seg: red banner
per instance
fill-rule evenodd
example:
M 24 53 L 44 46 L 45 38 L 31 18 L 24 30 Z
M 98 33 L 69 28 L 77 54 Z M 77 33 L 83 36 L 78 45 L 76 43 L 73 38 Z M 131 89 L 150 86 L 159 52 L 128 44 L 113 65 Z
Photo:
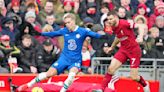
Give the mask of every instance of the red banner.
M 102 75 L 78 75 L 80 76 L 76 76 L 76 78 L 74 82 L 70 87 L 67 92 L 92 92 L 93 89 L 100 89 L 101 84 L 103 77 Z M 10 84 L 9 82 L 11 78 L 12 83 L 18 86 L 22 84 L 26 83 L 33 79 L 36 75 L 34 74 L 0 74 L 0 92 L 11 92 L 10 89 Z M 55 76 L 48 80 L 42 81 L 42 83 L 39 83 L 35 85 L 31 88 L 30 88 L 25 92 L 59 92 L 62 86 L 61 86 L 63 82 L 67 77 L 67 75 L 62 75 L 58 76 Z M 143 89 L 141 85 L 134 81 L 130 79 L 124 78 L 120 78 L 119 81 L 117 81 L 115 85 L 116 91 L 117 92 L 143 92 Z M 160 82 L 151 80 L 150 82 L 149 80 L 151 92 L 159 92 L 159 83 Z M 110 91 L 105 91 L 108 92 Z

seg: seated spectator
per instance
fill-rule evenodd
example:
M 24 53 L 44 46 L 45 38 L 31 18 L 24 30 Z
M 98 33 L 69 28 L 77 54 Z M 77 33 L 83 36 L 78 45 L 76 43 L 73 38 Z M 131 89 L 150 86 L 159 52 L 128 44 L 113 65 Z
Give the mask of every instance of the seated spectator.
M 121 7 L 117 7 L 116 10 L 120 19 L 130 19 L 131 17 L 130 13 L 128 12 L 127 11 L 124 7 L 120 6 Z
M 14 45 L 15 45 L 16 41 L 16 35 L 19 34 L 19 30 L 18 29 L 15 25 L 15 23 L 14 19 L 13 19 L 10 17 L 6 17 L 4 18 L 3 18 L 1 22 L 2 24 L 1 23 L 2 27 L 2 32 L 1 30 L 0 34 L 4 35 L 8 35 L 10 38 L 10 43 Z
M 88 17 L 87 17 L 83 19 L 83 25 L 86 29 L 87 28 L 91 29 L 92 28 L 94 24 L 94 20 L 92 18 Z
M 134 10 L 135 11 L 133 7 L 131 5 L 131 0 L 120 0 L 120 6 L 124 7 L 125 8 L 127 12 L 130 16 L 131 18 L 134 14 Z
M 154 26 L 158 28 L 159 30 L 159 35 L 160 33 L 159 37 L 163 39 L 164 39 L 164 16 L 157 16 L 155 22 Z
M 149 20 L 149 27 L 152 27 L 155 23 L 157 15 L 158 16 L 164 16 L 164 11 L 163 13 L 164 9 L 164 2 L 161 2 L 155 7 L 154 12 L 154 13 L 150 15 Z
M 83 73 L 87 74 L 91 74 L 92 73 L 91 64 L 91 54 L 88 49 L 88 45 L 89 45 L 87 41 L 88 40 L 84 41 L 82 51 L 82 68 L 81 69 Z
M 46 0 L 46 2 L 42 0 L 44 4 L 44 10 L 43 8 L 39 13 L 39 17 L 41 20 L 40 24 L 43 26 L 45 23 L 46 16 L 49 14 L 55 14 L 56 12 L 55 10 L 54 12 L 54 7 L 55 7 L 53 3 L 53 0 Z M 61 1 L 59 1 L 59 2 L 60 2 Z M 46 3 L 44 3 L 44 2 L 45 2 Z M 60 6 L 60 5 L 59 4 L 59 6 Z M 58 1 L 58 0 L 57 0 L 57 1 Z
M 101 15 L 106 14 L 110 11 L 108 7 L 108 3 L 102 3 L 100 9 Z
M 156 38 L 155 41 L 155 46 L 154 44 L 152 53 L 154 54 L 155 58 L 164 58 L 164 40 L 160 38 Z M 163 63 L 163 65 L 164 65 L 164 64 Z
M 12 16 L 16 16 L 21 18 L 20 19 L 22 18 L 22 20 L 24 15 L 23 12 L 21 10 L 22 8 L 20 6 L 20 0 L 11 0 L 11 6 L 9 10 L 8 8 L 7 16 L 9 13 L 11 17 Z M 9 7 L 10 5 L 10 4 L 8 5 Z M 12 14 L 10 14 L 10 13 L 11 13 Z
M 159 29 L 157 27 L 153 27 L 148 31 L 150 32 L 150 36 L 154 39 L 153 42 L 154 43 L 152 47 L 151 56 L 153 58 L 164 58 L 164 41 L 163 43 L 164 40 L 159 37 Z M 158 65 L 164 65 L 164 63 L 160 62 L 159 61 Z
M 5 4 L 4 0 L 0 0 L 0 19 L 6 16 L 7 10 L 5 6 Z
M 19 28 L 20 32 L 16 37 L 17 43 L 16 41 L 16 45 L 20 45 L 22 40 L 22 37 L 26 34 L 27 34 L 31 35 L 32 41 L 32 45 L 35 49 L 36 48 L 40 45 L 39 43 L 34 37 L 36 34 L 36 32 L 32 25 L 28 22 L 24 21 L 20 26 Z
M 88 2 L 87 5 L 87 9 L 85 13 L 86 13 L 84 17 L 82 18 L 89 17 L 91 18 L 95 21 L 93 22 L 97 24 L 100 23 L 100 16 L 101 18 L 100 12 L 97 8 L 96 3 L 94 2 Z
M 108 5 L 109 10 L 111 11 L 115 9 L 116 7 L 117 5 L 118 7 L 118 2 L 114 0 L 102 0 L 101 3 L 107 3 Z
M 139 43 L 142 43 L 144 39 L 143 40 L 144 36 L 146 36 L 148 32 L 148 30 L 147 21 L 145 17 L 141 15 L 137 15 L 139 16 L 136 16 L 134 20 L 135 26 L 135 31 L 137 35 L 137 39 L 135 40 Z
M 15 46 L 10 44 L 10 37 L 7 35 L 2 35 L 0 38 L 1 43 L 0 44 L 0 52 L 1 52 L 0 56 L 1 54 L 0 67 L 4 70 L 0 71 L 1 72 L 3 72 L 8 73 L 10 69 L 10 65 L 9 67 L 8 62 L 9 57 L 18 57 L 19 53 L 20 55 L 20 50 Z M 15 70 L 14 72 L 16 72 Z
M 44 46 L 41 48 L 40 49 L 36 54 L 36 59 L 38 72 L 46 72 L 53 63 L 55 61 L 58 59 L 60 52 L 60 50 L 57 46 L 53 45 L 52 41 L 50 39 L 46 39 L 43 43 L 42 45 Z
M 24 73 L 37 73 L 37 68 L 35 67 L 37 67 L 35 59 L 36 52 L 35 54 L 36 50 L 37 49 L 33 48 L 32 44 L 32 40 L 31 35 L 27 34 L 25 34 L 22 38 L 21 44 L 17 47 L 19 48 L 21 52 L 20 51 L 20 56 L 18 62 L 19 66 L 22 68 Z
M 137 10 L 137 12 L 133 17 L 134 20 L 136 16 L 140 15 L 144 16 L 147 22 L 147 26 L 149 22 L 148 21 L 148 13 L 146 9 L 147 9 L 147 6 L 144 4 L 139 4 Z
M 45 20 L 46 24 L 48 24 L 52 26 L 54 31 L 56 31 L 60 29 L 60 27 L 56 22 L 56 15 L 55 15 L 52 13 L 47 15 Z
M 80 18 L 78 13 L 74 12 L 74 7 L 75 3 L 69 0 L 70 1 L 65 0 L 63 4 L 63 6 L 64 12 L 62 13 L 58 13 L 56 16 L 56 23 L 61 24 L 59 25 L 63 25 L 63 23 L 62 19 L 65 13 L 74 13 L 76 16 L 76 23 L 81 26 L 83 23 L 81 19 Z
M 63 45 L 64 41 L 63 43 L 63 37 L 55 37 L 53 38 L 48 38 L 52 41 L 53 45 L 54 45 L 60 48 L 61 49 Z M 42 31 L 45 32 L 56 31 L 58 30 L 54 30 L 53 26 L 48 24 L 47 24 L 43 27 Z M 41 39 L 39 39 L 40 44 L 41 42 L 41 45 L 43 41 L 49 37 L 44 36 L 43 35 Z

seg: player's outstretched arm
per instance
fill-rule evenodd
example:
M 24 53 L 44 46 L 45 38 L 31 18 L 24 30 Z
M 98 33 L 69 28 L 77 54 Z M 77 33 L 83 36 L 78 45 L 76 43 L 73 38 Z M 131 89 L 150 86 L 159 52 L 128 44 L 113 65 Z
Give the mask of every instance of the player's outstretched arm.
M 113 48 L 114 49 L 120 41 L 116 36 L 111 46 L 111 48 Z

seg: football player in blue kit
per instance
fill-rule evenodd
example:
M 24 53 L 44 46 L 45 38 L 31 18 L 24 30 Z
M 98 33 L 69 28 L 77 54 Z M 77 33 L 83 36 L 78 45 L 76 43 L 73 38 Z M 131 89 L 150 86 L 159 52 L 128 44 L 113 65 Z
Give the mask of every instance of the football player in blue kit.
M 60 91 L 61 92 L 66 92 L 66 91 L 72 83 L 81 66 L 82 58 L 81 52 L 82 50 L 83 43 L 86 37 L 89 36 L 89 37 L 102 38 L 102 39 L 106 37 L 105 36 L 89 30 L 85 28 L 77 26 L 75 22 L 76 18 L 74 14 L 70 13 L 68 13 L 63 16 L 63 20 L 65 24 L 66 27 L 63 28 L 57 31 L 45 32 L 41 33 L 42 36 L 54 37 L 59 36 L 64 36 L 64 47 L 62 51 L 58 60 L 52 64 L 52 65 L 47 72 L 40 73 L 38 76 L 29 82 L 20 86 L 17 90 L 20 91 L 22 91 L 28 88 L 33 86 L 33 84 L 34 84 L 41 81 L 42 80 L 49 78 L 55 75 L 57 75 L 61 73 L 66 69 L 70 70 L 67 78 L 64 82 L 64 84 Z

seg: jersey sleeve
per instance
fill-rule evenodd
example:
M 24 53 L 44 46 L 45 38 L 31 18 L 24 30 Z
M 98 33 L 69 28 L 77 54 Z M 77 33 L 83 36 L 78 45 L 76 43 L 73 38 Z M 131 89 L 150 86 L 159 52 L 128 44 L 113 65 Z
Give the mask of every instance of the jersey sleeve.
M 96 38 L 100 38 L 101 36 L 101 35 L 97 33 L 90 30 L 86 29 L 87 35 L 88 36 Z
M 61 36 L 63 34 L 64 30 L 65 29 L 60 29 L 60 30 L 48 32 L 42 32 L 41 35 L 51 37 Z
M 134 28 L 134 24 L 133 20 L 126 20 L 122 21 L 122 23 L 123 24 L 128 28 Z

